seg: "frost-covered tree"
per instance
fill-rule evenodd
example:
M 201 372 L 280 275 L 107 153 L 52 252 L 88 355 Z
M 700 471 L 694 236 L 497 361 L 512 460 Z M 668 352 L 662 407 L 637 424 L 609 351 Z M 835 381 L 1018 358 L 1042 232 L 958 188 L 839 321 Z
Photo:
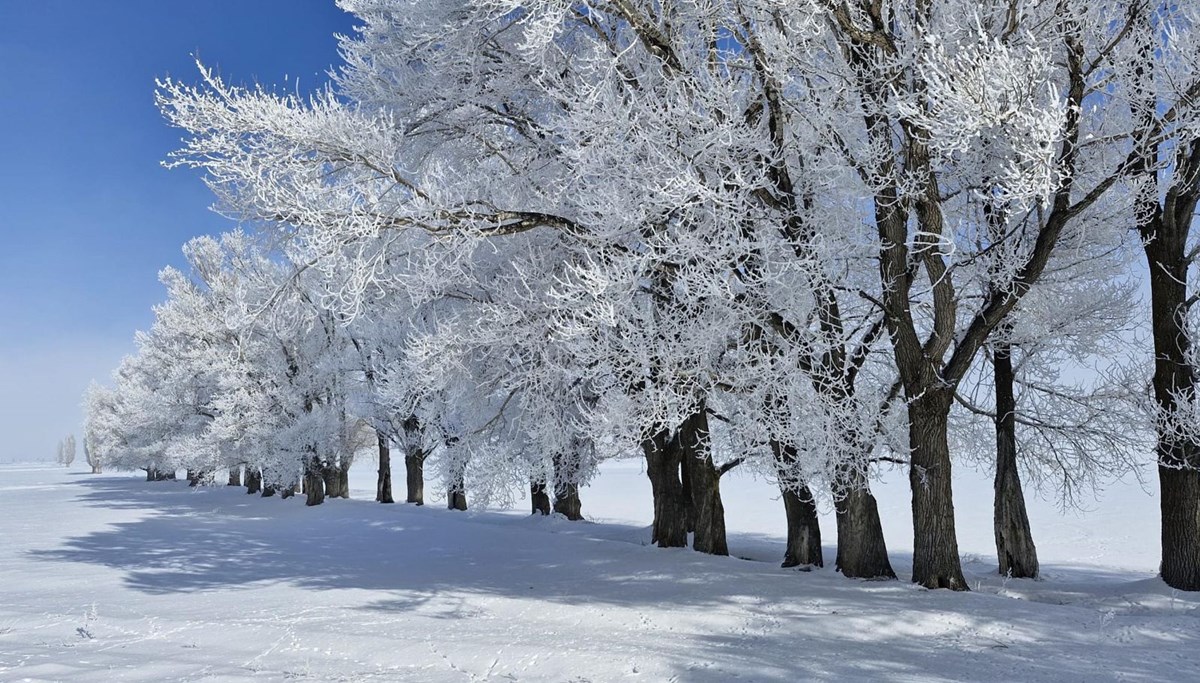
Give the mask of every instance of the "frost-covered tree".
M 1112 95 L 1115 103 L 1128 108 L 1133 124 L 1130 136 L 1136 223 L 1149 271 L 1154 367 L 1150 405 L 1157 433 L 1157 459 L 1162 521 L 1162 579 L 1173 588 L 1200 591 L 1200 433 L 1197 429 L 1197 337 L 1195 262 L 1200 249 L 1192 229 L 1200 194 L 1200 114 L 1196 102 L 1200 91 L 1200 43 L 1197 32 L 1200 10 L 1192 3 L 1129 3 L 1130 40 L 1122 55 L 1120 89 Z
M 327 467 L 352 411 L 405 448 L 410 475 L 421 473 L 431 451 L 455 508 L 467 487 L 486 497 L 562 481 L 567 500 L 603 457 L 645 457 L 654 492 L 654 541 L 708 551 L 725 552 L 719 476 L 736 466 L 778 479 L 789 522 L 788 564 L 821 564 L 815 498 L 829 495 L 839 516 L 838 566 L 849 576 L 892 576 L 868 481 L 879 457 L 907 463 L 913 496 L 914 582 L 966 590 L 958 557 L 951 486 L 951 405 L 993 416 L 998 448 L 997 535 L 1028 536 L 1015 464 L 1019 433 L 1044 441 L 1040 454 L 1071 483 L 1083 472 L 1117 470 L 1127 449 L 1100 459 L 1086 452 L 1121 429 L 1099 417 L 1119 397 L 1099 383 L 1080 401 L 1056 379 L 1057 368 L 1109 350 L 1077 343 L 1113 332 L 1105 311 L 1087 300 L 1092 256 L 1120 249 L 1122 227 L 1139 227 L 1152 260 L 1152 288 L 1161 301 L 1165 274 L 1185 280 L 1190 251 L 1163 255 L 1167 220 L 1190 224 L 1191 73 L 1190 10 L 1138 2 L 1074 3 L 697 0 L 675 3 L 343 0 L 364 25 L 341 45 L 346 62 L 331 88 L 309 100 L 230 86 L 206 69 L 197 88 L 165 80 L 158 101 L 166 116 L 190 135 L 172 163 L 203 168 L 223 210 L 288 238 L 281 261 L 223 266 L 242 311 L 270 312 L 221 320 L 239 352 L 212 394 L 223 442 L 283 469 Z M 1186 428 L 1191 383 L 1181 323 L 1161 334 L 1156 385 L 1164 499 L 1182 497 L 1164 528 L 1164 577 L 1200 567 L 1177 511 L 1195 500 Z M 1067 303 L 1079 313 L 1065 327 L 1053 307 Z M 1175 288 L 1165 318 L 1191 301 Z
M 74 434 L 70 434 L 62 441 L 62 464 L 69 468 L 76 458 L 77 448 L 76 440 Z

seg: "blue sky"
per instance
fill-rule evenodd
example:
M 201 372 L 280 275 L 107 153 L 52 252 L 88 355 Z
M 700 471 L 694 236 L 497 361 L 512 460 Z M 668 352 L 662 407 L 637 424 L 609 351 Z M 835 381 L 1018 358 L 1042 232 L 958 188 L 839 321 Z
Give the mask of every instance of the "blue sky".
M 0 462 L 52 458 L 56 441 L 70 431 L 80 432 L 82 392 L 92 378 L 103 380 L 132 346 L 133 331 L 150 326 L 152 305 L 163 297 L 156 273 L 165 265 L 182 265 L 181 245 L 192 236 L 228 230 L 233 225 L 209 210 L 212 198 L 196 172 L 163 169 L 159 163 L 180 144 L 181 132 L 166 125 L 153 103 L 155 78 L 169 75 L 183 81 L 196 80 L 195 57 L 216 68 L 229 82 L 276 84 L 306 92 L 325 83 L 325 72 L 338 62 L 334 33 L 352 33 L 353 19 L 324 0 L 0 0 L 0 357 Z

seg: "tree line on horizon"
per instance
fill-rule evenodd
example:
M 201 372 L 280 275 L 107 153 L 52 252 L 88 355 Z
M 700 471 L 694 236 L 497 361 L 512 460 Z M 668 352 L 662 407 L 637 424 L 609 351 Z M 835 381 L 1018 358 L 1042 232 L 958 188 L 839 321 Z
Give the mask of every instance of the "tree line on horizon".
M 1162 519 L 1162 579 L 1175 589 L 1200 590 L 1200 450 L 1194 220 L 1200 184 L 1200 3 L 1128 0 L 1106 3 L 937 0 L 689 0 L 685 1 L 339 0 L 359 21 L 328 88 L 309 98 L 231 85 L 201 64 L 198 85 L 163 79 L 156 94 L 163 115 L 186 136 L 166 165 L 202 169 L 221 213 L 248 228 L 187 243 L 188 272 L 165 268 L 166 299 L 109 386 L 88 389 L 85 446 L 108 466 L 160 476 L 184 468 L 195 485 L 244 467 L 247 487 L 265 494 L 303 492 L 309 506 L 346 493 L 345 474 L 358 451 L 378 453 L 378 501 L 392 502 L 390 452 L 403 452 L 408 502 L 423 503 L 426 469 L 438 478 L 449 507 L 528 495 L 533 511 L 581 518 L 580 489 L 604 459 L 642 457 L 652 486 L 655 544 L 727 555 L 720 481 L 734 467 L 778 481 L 788 530 L 784 566 L 823 565 L 817 505 L 826 501 L 837 513 L 837 569 L 847 577 L 894 578 L 870 481 L 882 466 L 909 471 L 914 525 L 913 582 L 966 591 L 956 539 L 951 466 L 978 465 L 995 472 L 994 525 L 1000 573 L 1035 578 L 1040 567 L 1023 500 L 1029 479 L 1070 501 L 1090 487 L 1152 461 L 1157 467 Z

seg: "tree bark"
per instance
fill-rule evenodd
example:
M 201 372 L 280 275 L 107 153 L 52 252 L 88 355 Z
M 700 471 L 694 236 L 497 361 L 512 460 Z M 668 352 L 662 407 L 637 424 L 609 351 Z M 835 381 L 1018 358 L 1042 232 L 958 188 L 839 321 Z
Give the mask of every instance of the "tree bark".
M 338 497 L 345 499 L 350 499 L 350 491 L 348 473 L 352 464 L 352 460 L 344 457 L 336 467 L 336 472 L 338 480 Z
M 320 472 L 323 479 L 325 496 L 331 498 L 336 498 L 341 496 L 340 491 L 341 478 L 337 466 L 332 464 L 321 465 Z
M 700 409 L 686 419 L 680 427 L 674 440 L 680 452 L 680 463 L 689 485 L 684 495 L 691 501 L 691 515 L 694 525 L 692 548 L 699 552 L 723 556 L 728 555 L 723 503 L 720 492 L 720 474 L 712 461 L 708 420 L 706 408 L 702 405 Z
M 871 492 L 864 472 L 856 466 L 838 470 L 833 488 L 836 521 L 838 532 L 838 542 L 835 568 L 848 578 L 885 579 L 895 579 L 896 575 L 889 560 L 876 500 Z
M 684 495 L 683 499 L 685 524 L 687 533 L 690 534 L 694 533 L 696 529 L 696 511 L 693 500 L 692 468 L 688 466 L 685 455 L 681 451 L 680 458 L 680 477 Z
M 1001 575 L 1017 578 L 1038 578 L 1039 564 L 1026 509 L 1024 496 L 1017 466 L 1016 421 L 1016 407 L 1011 349 L 1006 341 L 998 341 L 995 346 L 993 358 L 996 410 L 995 424 L 997 449 L 994 488 L 994 532 Z
M 247 489 L 246 493 L 251 494 L 260 493 L 262 484 L 262 477 L 261 470 L 255 467 L 247 466 L 245 476 L 245 484 Z
M 813 495 L 804 481 L 792 481 L 790 464 L 795 461 L 797 455 L 794 446 L 773 440 L 769 443 L 780 473 L 780 488 L 784 504 L 787 527 L 787 543 L 782 567 L 787 568 L 801 566 L 823 567 L 823 554 L 818 516 Z
M 578 485 L 571 483 L 556 484 L 555 491 L 555 497 L 553 503 L 553 511 L 564 516 L 571 521 L 579 521 L 583 519 L 581 511 L 581 502 Z
M 956 536 L 952 490 L 951 467 L 947 436 L 951 392 L 946 389 L 931 389 L 909 401 L 910 469 L 910 484 L 912 496 L 914 535 L 913 582 L 928 588 L 944 588 L 963 591 L 969 590 L 962 573 Z
M 1191 344 L 1186 323 L 1188 261 L 1185 253 L 1187 232 L 1182 221 L 1174 221 L 1160 219 L 1151 234 L 1144 230 L 1145 248 L 1150 270 L 1152 325 L 1155 353 L 1155 370 L 1153 385 L 1156 402 L 1164 418 L 1158 421 L 1157 455 L 1160 493 L 1162 559 L 1160 569 L 1163 580 L 1174 589 L 1200 591 L 1200 445 L 1171 427 L 1170 422 L 1181 420 L 1179 402 L 1193 400 L 1196 392 L 1196 373 L 1188 358 Z M 1186 219 L 1190 228 L 1190 213 Z
M 447 494 L 447 509 L 463 511 L 468 510 L 465 488 L 465 463 L 454 466 Z
M 403 422 L 402 426 L 405 436 L 405 456 L 404 460 L 406 473 L 406 502 L 415 504 L 419 506 L 424 504 L 423 495 L 424 484 L 423 473 L 423 466 L 426 454 L 421 445 L 421 425 L 416 416 L 412 415 Z
M 406 483 L 407 494 L 406 503 L 413 503 L 419 506 L 424 504 L 423 495 L 424 484 L 423 473 L 424 456 L 418 449 L 415 455 L 411 452 L 405 455 Z
M 387 438 L 384 433 L 377 430 L 378 464 L 376 502 L 389 504 L 394 503 L 392 492 L 392 482 L 390 460 L 390 446 Z
M 228 479 L 227 486 L 241 486 L 241 465 L 234 465 L 229 468 Z
M 577 453 L 554 455 L 553 462 L 555 476 L 553 510 L 557 513 L 565 516 L 568 520 L 579 521 L 583 519 L 579 491 L 579 465 Z
M 546 516 L 551 515 L 551 504 L 546 481 L 531 481 L 530 485 L 531 489 L 531 514 L 540 514 Z
M 661 547 L 687 547 L 687 525 L 685 503 L 685 494 L 680 477 L 680 451 L 671 444 L 670 430 L 664 429 L 644 441 L 642 445 L 647 464 L 647 475 L 651 482 L 654 507 L 654 519 L 652 529 L 652 542 Z
M 782 568 L 823 566 L 823 556 L 818 517 L 814 499 L 809 488 L 805 486 L 799 490 L 788 488 L 781 489 L 787 524 L 787 542 L 784 559 L 781 564 Z
M 325 497 L 325 479 L 321 465 L 314 456 L 305 469 L 303 490 L 306 496 L 305 506 L 313 506 L 323 504 Z

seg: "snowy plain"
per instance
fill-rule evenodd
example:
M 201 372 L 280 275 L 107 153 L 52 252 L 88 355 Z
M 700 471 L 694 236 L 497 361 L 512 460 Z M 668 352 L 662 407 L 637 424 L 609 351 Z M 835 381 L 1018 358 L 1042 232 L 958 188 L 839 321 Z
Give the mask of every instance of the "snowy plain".
M 608 463 L 582 496 L 586 523 L 529 516 L 522 511 L 451 512 L 438 506 L 375 505 L 372 464 L 359 462 L 351 471 L 353 498 L 306 509 L 301 499 L 263 499 L 226 486 L 190 489 L 182 482 L 146 483 L 134 474 L 93 474 L 41 464 L 0 466 L 0 681 L 678 681 L 682 682 L 848 680 L 915 681 L 1200 681 L 1200 595 L 1174 592 L 1154 576 L 1158 555 L 1157 500 L 1133 480 L 1111 486 L 1083 512 L 1061 511 L 1053 501 L 1031 498 L 1030 515 L 1046 578 L 1037 582 L 997 577 L 990 525 L 991 487 L 986 476 L 960 468 L 955 490 L 960 546 L 973 593 L 930 592 L 907 583 L 912 547 L 906 481 L 895 473 L 875 486 L 898 582 L 847 581 L 830 568 L 808 572 L 779 569 L 784 537 L 782 507 L 767 482 L 731 473 L 723 482 L 732 558 L 649 546 L 650 488 L 637 462 Z M 833 519 L 822 517 L 827 563 L 834 559 Z

